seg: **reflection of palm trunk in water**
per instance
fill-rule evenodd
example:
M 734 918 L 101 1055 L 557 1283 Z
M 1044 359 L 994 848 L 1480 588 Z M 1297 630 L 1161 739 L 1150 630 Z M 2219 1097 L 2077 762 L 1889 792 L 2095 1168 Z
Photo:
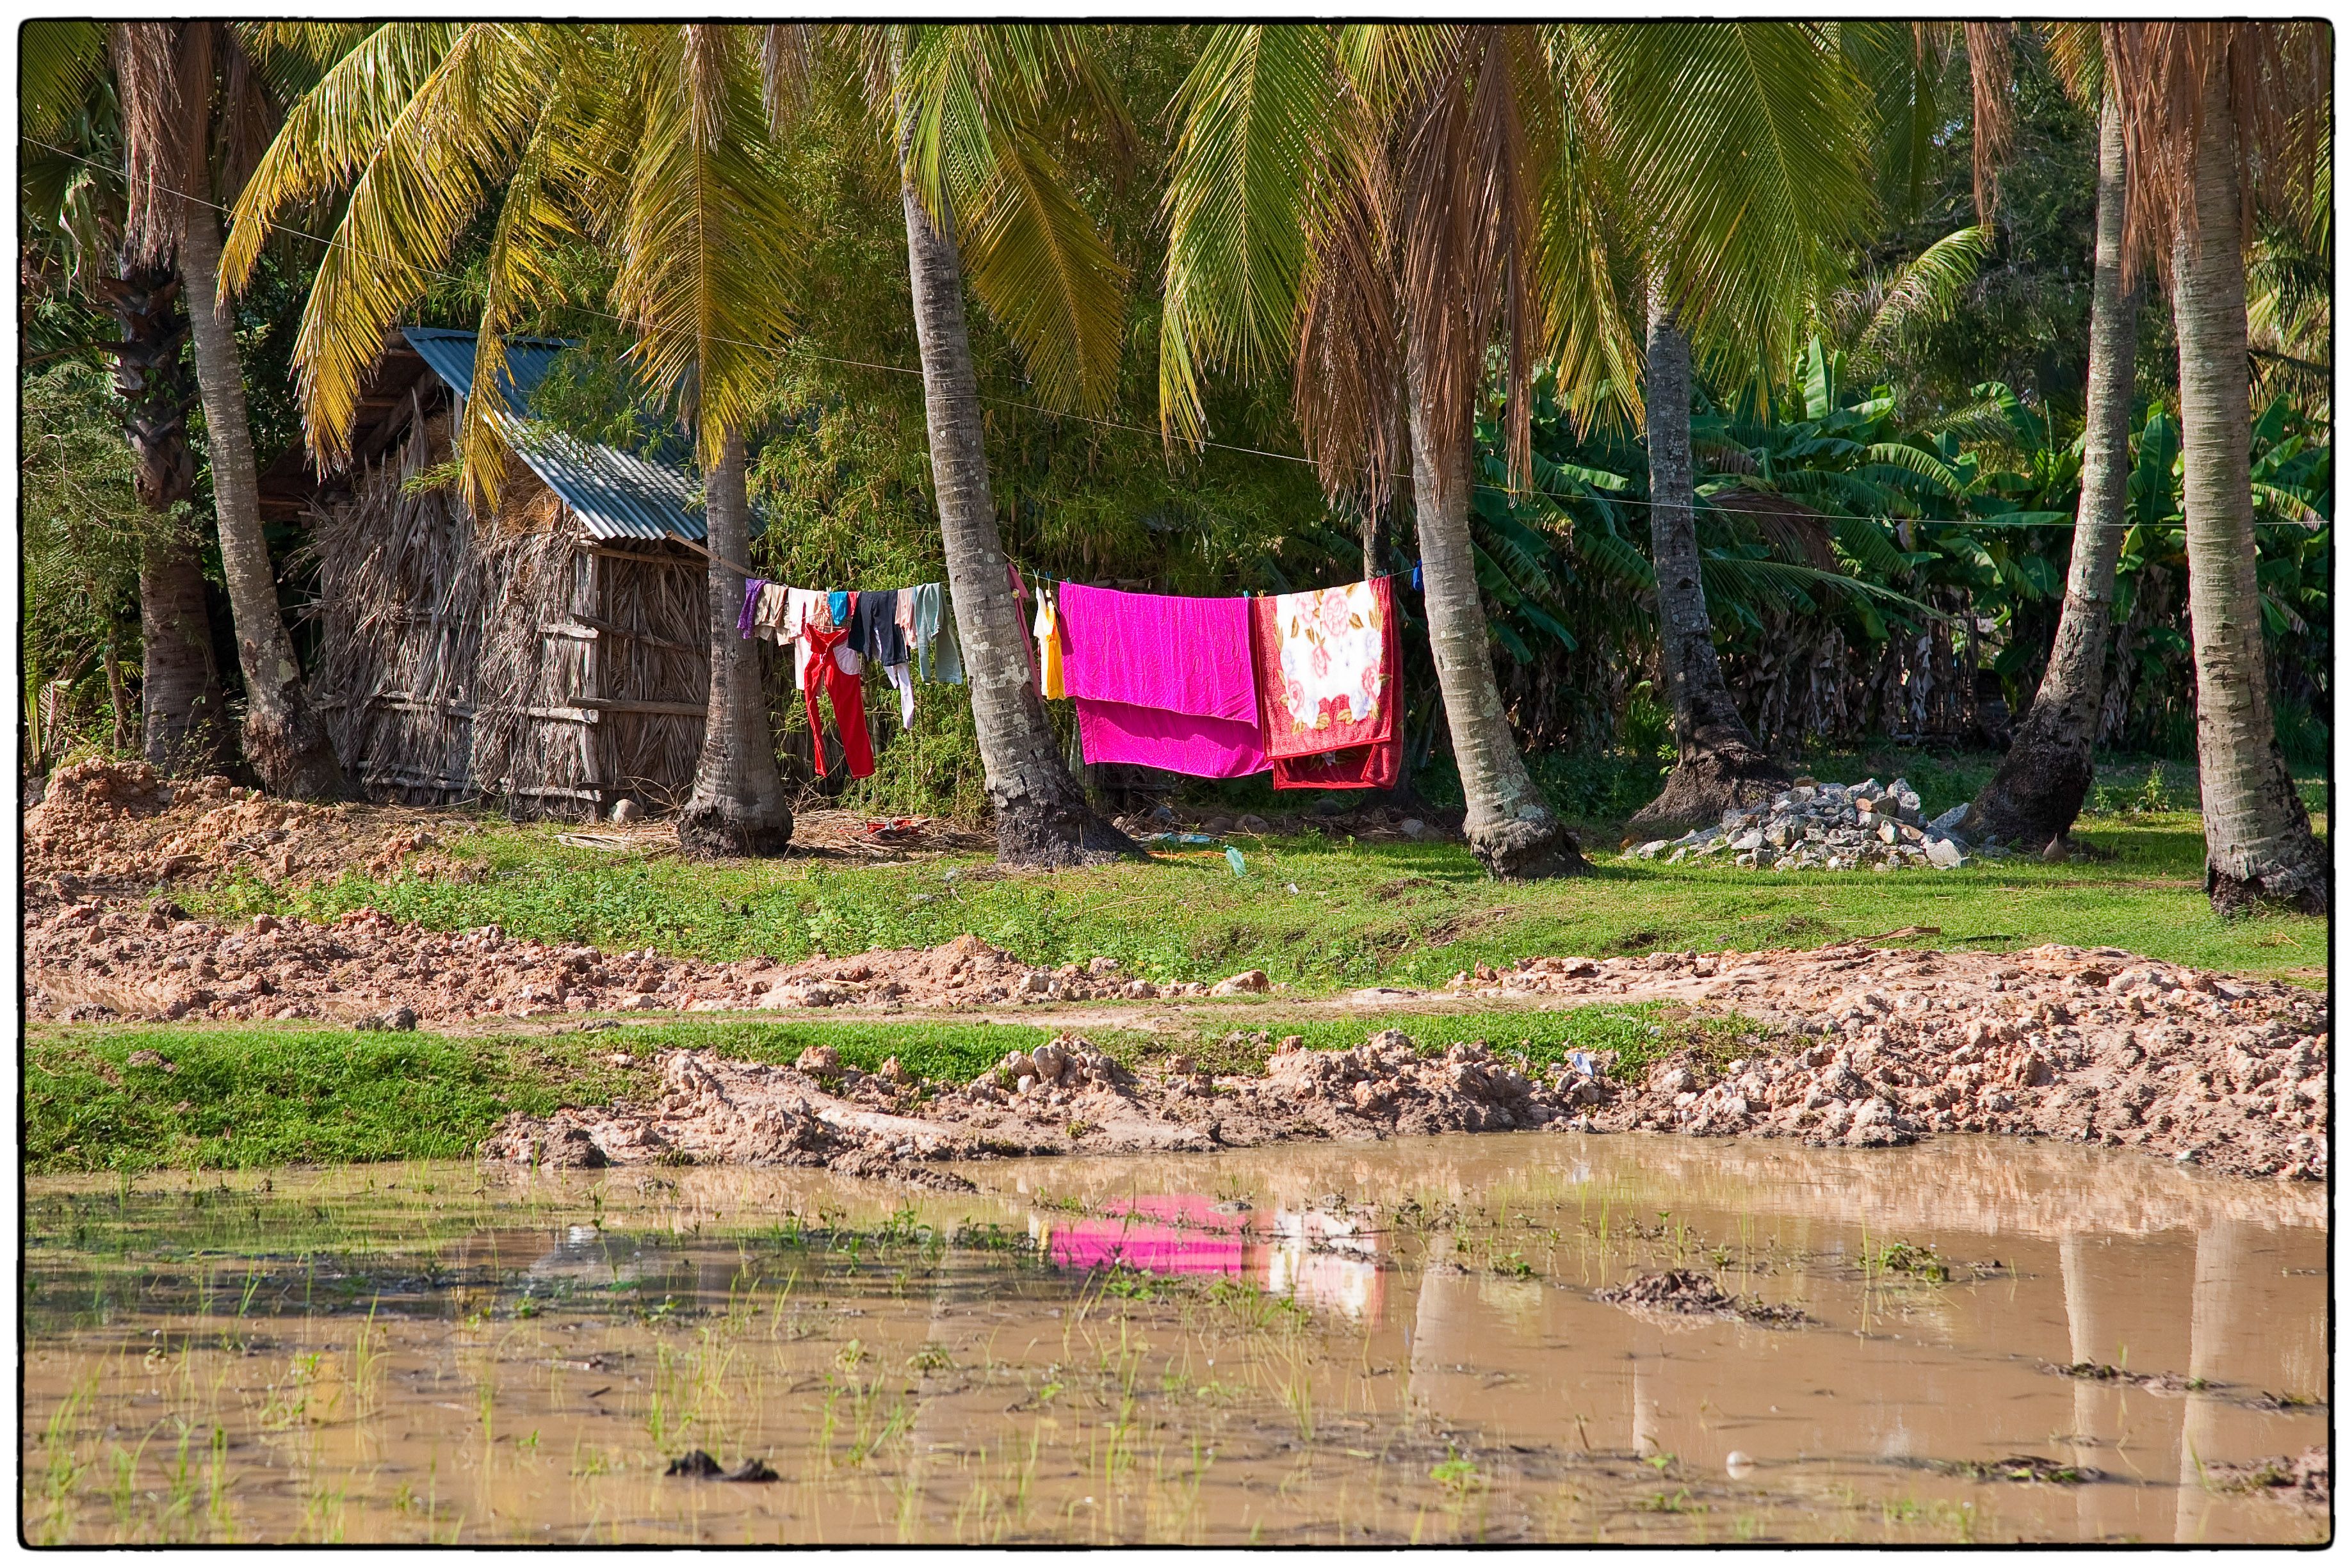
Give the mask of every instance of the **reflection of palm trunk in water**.
M 934 1281 L 929 1330 L 920 1354 L 908 1429 L 908 1451 L 904 1472 L 898 1530 L 902 1542 L 928 1539 L 931 1452 L 935 1444 L 953 1448 L 957 1439 L 953 1416 L 941 1396 L 953 1369 L 930 1364 L 952 1358 L 946 1321 L 950 1301 L 950 1252 L 942 1251 Z
M 1648 1457 L 1663 1450 L 1658 1415 L 1657 1394 L 1662 1391 L 1662 1381 L 1655 1371 L 1645 1380 L 1643 1370 L 1650 1358 L 1638 1351 L 1632 1361 L 1633 1448 L 1636 1456 Z M 1662 1347 L 1658 1357 L 1659 1368 L 1663 1369 L 1663 1352 Z
M 2069 1361 L 2074 1364 L 2105 1362 L 2112 1358 L 2113 1347 L 2105 1343 L 2093 1312 L 2093 1268 L 2088 1238 L 2079 1233 L 2062 1237 L 2059 1247 L 2064 1307 L 2069 1329 Z M 2105 1420 L 2116 1398 L 2105 1385 L 2087 1379 L 2073 1379 L 2072 1463 L 2079 1467 L 2114 1469 L 2112 1463 L 2102 1465 L 2097 1439 L 2107 1435 L 2110 1424 Z M 2096 1539 L 2104 1535 L 2097 1516 L 2096 1487 L 2076 1488 L 2079 1539 Z
M 2216 1382 L 2226 1380 L 2230 1371 L 2225 1360 L 2231 1332 L 2243 1305 L 2239 1296 L 2250 1269 L 2251 1230 L 2242 1221 L 2217 1220 L 2199 1237 L 2190 1308 L 2189 1377 Z M 2201 1480 L 2200 1467 L 2223 1457 L 2218 1441 L 2224 1406 L 2211 1396 L 2192 1392 L 2185 1396 L 2175 1535 L 2176 1544 L 2202 1539 L 2210 1496 Z
M 1410 1330 L 1409 1396 L 1415 1409 L 1444 1423 L 1475 1416 L 1475 1412 L 1444 1409 L 1454 1367 L 1471 1362 L 1470 1346 L 1464 1342 L 1473 1333 L 1475 1280 L 1450 1267 L 1455 1253 L 1455 1239 L 1449 1234 L 1441 1241 L 1433 1237 L 1425 1254 Z

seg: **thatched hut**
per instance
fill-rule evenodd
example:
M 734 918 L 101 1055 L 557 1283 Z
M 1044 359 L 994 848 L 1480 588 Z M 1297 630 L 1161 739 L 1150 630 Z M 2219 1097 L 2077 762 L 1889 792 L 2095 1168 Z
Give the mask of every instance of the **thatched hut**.
M 515 815 L 589 815 L 625 796 L 664 808 L 688 794 L 701 741 L 708 685 L 707 572 L 698 488 L 681 469 L 525 423 L 525 402 L 566 344 L 539 340 L 509 340 L 502 427 L 513 450 L 496 517 L 477 522 L 460 498 L 449 461 L 473 375 L 474 333 L 411 327 L 388 344 L 363 403 L 350 470 L 324 482 L 274 469 L 265 481 L 265 504 L 283 512 L 290 498 L 308 518 L 317 571 L 320 642 L 311 690 L 348 772 L 372 797 L 429 804 L 480 796 L 502 798 Z

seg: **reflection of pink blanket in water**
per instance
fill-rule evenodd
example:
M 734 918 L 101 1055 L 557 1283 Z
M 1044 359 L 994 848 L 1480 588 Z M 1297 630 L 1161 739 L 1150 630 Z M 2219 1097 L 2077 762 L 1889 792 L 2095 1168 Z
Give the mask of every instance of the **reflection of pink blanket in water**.
M 1239 1219 L 1215 1211 L 1209 1198 L 1193 1195 L 1138 1198 L 1118 1206 L 1126 1212 L 1101 1218 L 1087 1218 L 1051 1232 L 1047 1255 L 1055 1264 L 1075 1268 L 1122 1266 L 1152 1273 L 1241 1275 L 1244 1261 L 1244 1245 Z
M 1125 593 L 1072 583 L 1064 585 L 1060 605 L 1066 688 L 1077 707 L 1082 751 L 1087 763 L 1123 762 L 1212 779 L 1237 777 L 1267 769 L 1251 657 L 1248 601 Z

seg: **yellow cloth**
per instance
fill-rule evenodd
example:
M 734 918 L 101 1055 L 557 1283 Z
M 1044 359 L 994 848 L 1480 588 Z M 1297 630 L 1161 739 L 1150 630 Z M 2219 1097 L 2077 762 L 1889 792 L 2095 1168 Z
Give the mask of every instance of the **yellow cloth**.
M 1067 695 L 1064 678 L 1063 652 L 1060 644 L 1055 611 L 1046 589 L 1039 584 L 1038 606 L 1033 627 L 1039 643 L 1042 695 L 1050 698 L 1062 698 Z

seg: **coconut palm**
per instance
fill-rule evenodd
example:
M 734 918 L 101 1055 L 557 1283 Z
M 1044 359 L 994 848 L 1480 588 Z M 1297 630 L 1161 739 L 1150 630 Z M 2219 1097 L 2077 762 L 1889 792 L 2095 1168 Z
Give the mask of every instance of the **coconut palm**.
M 242 283 L 277 213 L 349 185 L 350 199 L 306 306 L 297 350 L 310 443 L 324 462 L 344 456 L 362 379 L 391 323 L 415 300 L 485 206 L 497 208 L 486 264 L 485 308 L 462 439 L 465 482 L 478 506 L 494 505 L 509 434 L 499 385 L 506 330 L 563 298 L 552 261 L 567 242 L 597 243 L 614 261 L 610 302 L 635 336 L 631 368 L 691 424 L 706 480 L 711 674 L 704 740 L 694 789 L 677 824 L 682 845 L 697 853 L 773 853 L 788 842 L 793 824 L 780 779 L 755 643 L 737 635 L 750 535 L 744 435 L 793 320 L 790 267 L 799 221 L 783 194 L 777 146 L 763 118 L 755 34 L 736 26 L 387 24 L 361 39 L 291 110 L 238 204 L 229 257 L 231 284 Z
M 111 88 L 103 74 L 103 25 L 80 22 L 33 22 L 24 29 L 20 209 L 37 264 L 37 285 L 94 297 L 114 319 L 117 338 L 103 348 L 111 359 L 136 496 L 147 519 L 138 540 L 142 657 L 141 751 L 165 773 L 215 771 L 227 765 L 235 747 L 217 666 L 193 508 L 195 471 L 187 423 L 197 394 L 186 361 L 187 323 L 179 269 L 173 260 L 142 259 L 124 253 L 121 125 Z
M 198 394 L 205 412 L 217 528 L 246 689 L 243 742 L 247 760 L 273 793 L 320 799 L 341 792 L 343 778 L 323 728 L 309 707 L 299 667 L 278 606 L 277 583 L 259 516 L 257 473 L 245 399 L 242 361 L 230 309 L 216 287 L 221 240 L 216 193 L 233 190 L 273 111 L 270 71 L 244 49 L 236 28 L 221 22 L 126 23 L 55 30 L 28 57 L 25 102 L 37 120 L 110 66 L 120 118 L 124 187 L 122 241 L 124 262 L 177 267 L 189 316 Z M 194 591 L 184 557 L 157 562 L 160 623 L 179 629 L 178 643 L 191 645 Z M 187 684 L 202 690 L 201 661 L 189 654 Z
M 1103 406 L 1113 393 L 1124 329 L 1121 272 L 1103 239 L 1068 193 L 1043 129 L 1046 110 L 1074 99 L 1116 130 L 1119 112 L 1090 64 L 1076 28 L 1019 26 L 929 26 L 839 30 L 824 40 L 827 55 L 859 60 L 875 119 L 898 165 L 934 488 L 951 598 L 1001 861 L 1019 864 L 1075 865 L 1137 852 L 1134 844 L 1092 809 L 1068 769 L 1033 681 L 1027 631 L 1013 593 L 989 484 L 982 412 L 962 299 L 965 281 L 1021 351 L 1042 395 L 1059 405 Z M 797 26 L 770 30 L 772 77 L 786 85 L 807 71 L 813 40 Z
M 1370 512 L 1389 500 L 1390 476 L 1408 459 L 1432 651 L 1467 807 L 1465 836 L 1492 875 L 1527 878 L 1580 872 L 1586 863 L 1527 772 L 1498 692 L 1469 528 L 1475 433 L 1492 346 L 1503 350 L 1507 441 L 1516 476 L 1526 476 L 1532 360 L 1543 350 L 1577 372 L 1630 361 L 1624 332 L 1606 301 L 1607 259 L 1565 90 L 1567 63 L 1557 30 L 1523 26 L 1223 26 L 1212 33 L 1174 107 L 1182 127 L 1166 203 L 1170 229 L 1160 356 L 1162 426 L 1176 443 L 1202 438 L 1202 381 L 1216 369 L 1257 375 L 1290 364 L 1300 430 L 1330 492 L 1359 490 Z M 1601 381 L 1599 372 L 1563 378 L 1580 388 Z M 1401 386 L 1407 417 L 1394 417 Z
M 2328 905 L 2327 866 L 2277 742 L 2267 683 L 2253 524 L 2245 250 L 2256 205 L 2283 200 L 2311 177 L 2330 105 L 2328 36 L 2318 25 L 2275 23 L 2103 23 L 2109 80 L 2119 100 L 2128 176 L 2125 238 L 2167 256 L 2179 361 L 2183 486 L 2209 900 L 2224 914 L 2271 902 L 2321 915 Z
M 2052 46 L 2070 92 L 2097 106 L 2099 148 L 2081 489 L 2061 618 L 2046 671 L 1999 769 L 1971 802 L 1959 831 L 1973 837 L 2042 847 L 2064 837 L 2080 811 L 2093 779 L 2092 753 L 2102 704 L 2119 559 L 2126 529 L 2139 294 L 2125 283 L 2124 220 L 2126 176 L 2122 113 L 2114 93 L 2103 90 L 2095 29 L 2089 24 L 2061 24 L 2052 29 Z M 1979 126 L 1994 118 L 1979 110 Z
M 1133 850 L 1085 803 L 1029 682 L 1029 653 L 988 494 L 977 392 L 961 308 L 963 276 L 1024 352 L 1042 394 L 1067 401 L 1106 398 L 1118 357 L 1120 317 L 1118 267 L 1061 183 L 1038 120 L 1064 95 L 1097 86 L 1068 28 L 693 28 L 678 35 L 677 70 L 736 77 L 755 53 L 770 145 L 791 128 L 821 66 L 865 89 L 913 202 L 908 219 L 943 540 L 984 768 L 1005 860 L 1061 864 Z M 684 176 L 662 137 L 648 152 L 604 79 L 660 42 L 661 29 L 625 29 L 593 64 L 580 52 L 596 34 L 578 27 L 419 25 L 379 28 L 329 86 L 296 108 L 240 213 L 241 247 L 284 203 L 356 179 L 344 238 L 321 268 L 298 350 L 314 444 L 334 453 L 383 329 L 414 298 L 509 171 L 488 267 L 488 302 L 466 434 L 468 485 L 486 497 L 497 484 L 496 385 L 499 330 L 552 291 L 550 256 L 572 236 L 614 237 L 599 217 L 647 181 Z M 706 312 L 696 332 L 677 326 L 640 344 L 659 382 L 701 397 L 706 463 L 734 464 L 711 399 L 720 392 L 744 409 L 771 349 L 789 327 L 773 271 L 794 255 L 780 196 L 742 187 L 731 193 L 734 243 L 690 247 L 667 283 L 643 285 L 645 298 Z M 707 737 L 756 775 L 750 704 L 730 697 L 738 733 Z M 739 659 L 730 610 L 713 598 L 713 638 Z M 596 147 L 625 174 L 597 172 L 579 150 Z M 713 532 L 714 569 L 743 553 Z M 750 131 L 730 120 L 724 137 L 749 145 Z M 730 89 L 727 114 L 740 113 L 741 89 Z M 740 225 L 758 204 L 763 228 Z
M 1651 467 L 1650 519 L 1660 628 L 1660 670 L 1673 711 L 1677 758 L 1660 793 L 1630 824 L 1651 831 L 1700 823 L 1784 785 L 1789 776 L 1759 745 L 1730 699 L 1712 637 L 1694 521 L 1690 442 L 1692 340 L 1695 334 L 1726 363 L 1787 362 L 1796 326 L 1821 297 L 1838 242 L 1870 211 L 1869 166 L 1863 140 L 1862 83 L 1832 37 L 1817 27 L 1775 23 L 1588 26 L 1576 31 L 1598 105 L 1599 136 L 1620 172 L 1628 210 L 1643 215 L 1640 244 L 1649 278 L 1644 392 Z

